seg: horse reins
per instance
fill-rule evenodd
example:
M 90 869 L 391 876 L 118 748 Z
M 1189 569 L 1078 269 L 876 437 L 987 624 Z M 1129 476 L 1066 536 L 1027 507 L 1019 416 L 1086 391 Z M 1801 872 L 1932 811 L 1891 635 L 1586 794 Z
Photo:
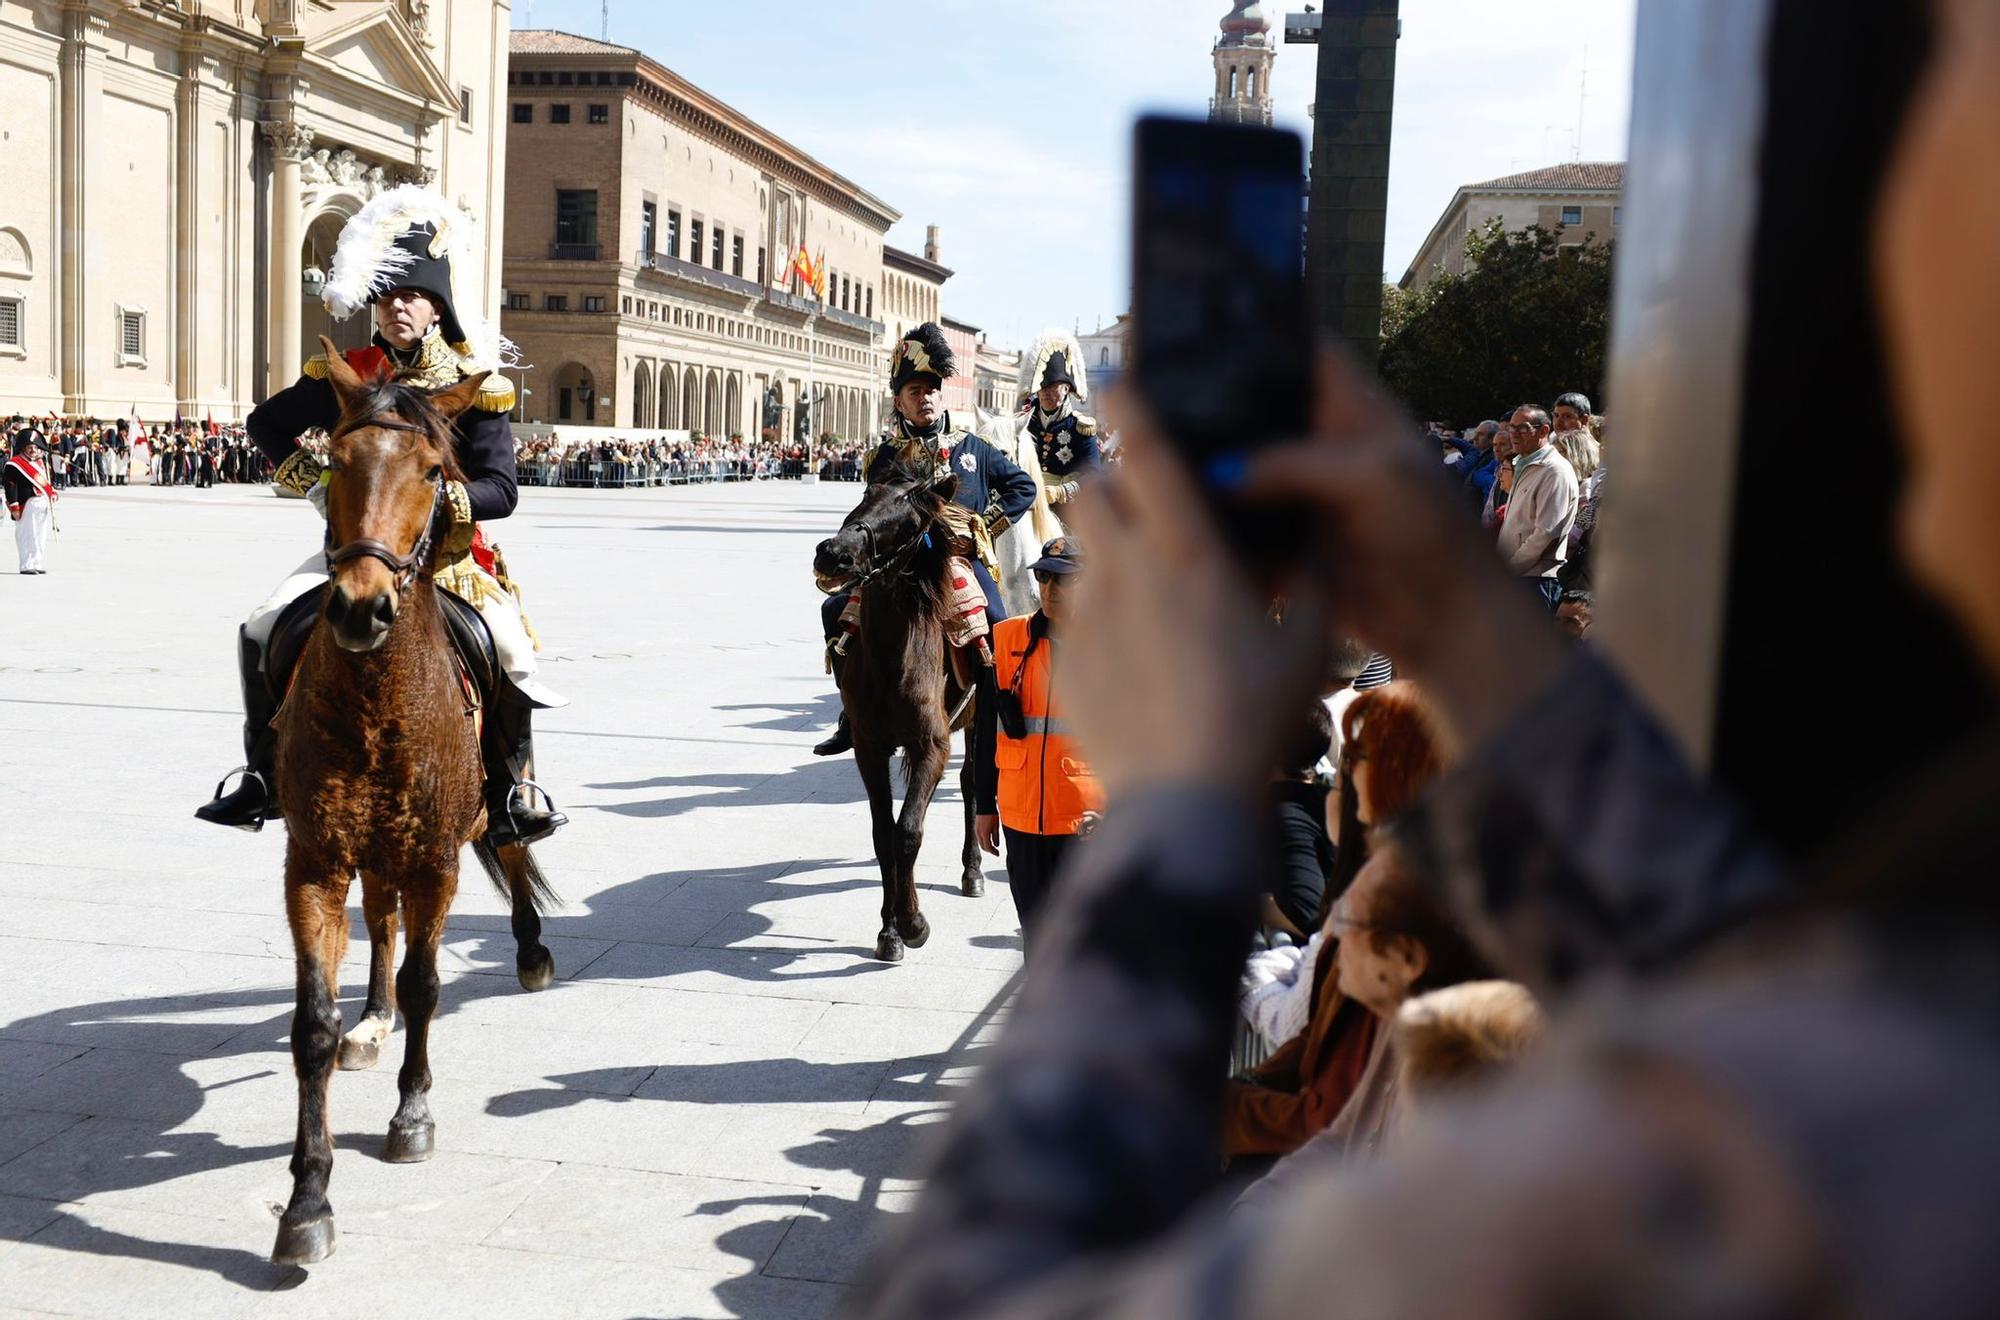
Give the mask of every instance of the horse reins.
M 329 544 L 325 556 L 329 574 L 344 563 L 360 558 L 374 558 L 386 566 L 395 575 L 395 588 L 399 592 L 405 591 L 429 557 L 433 545 L 440 512 L 446 503 L 446 481 L 442 471 L 438 478 L 431 510 L 422 531 L 408 552 L 400 555 L 386 543 L 370 538 L 359 538 L 335 548 Z M 435 438 L 429 428 L 394 419 L 376 418 L 356 422 L 335 432 L 332 439 L 364 427 L 400 431 Z M 330 543 L 332 534 L 329 521 L 326 540 Z

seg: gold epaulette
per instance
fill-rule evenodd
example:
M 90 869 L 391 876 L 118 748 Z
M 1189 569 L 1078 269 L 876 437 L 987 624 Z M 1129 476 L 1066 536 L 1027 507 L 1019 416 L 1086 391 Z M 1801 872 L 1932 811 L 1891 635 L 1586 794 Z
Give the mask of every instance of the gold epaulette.
M 304 363 L 302 369 L 303 375 L 309 378 L 319 380 L 326 379 L 329 373 L 328 364 L 324 354 L 317 354 L 307 359 Z
M 1079 435 L 1090 436 L 1097 434 L 1098 424 L 1095 418 L 1079 413 L 1075 414 L 1076 430 Z
M 485 377 L 475 401 L 475 407 L 485 411 L 504 414 L 512 411 L 516 401 L 516 389 L 508 379 L 496 372 Z

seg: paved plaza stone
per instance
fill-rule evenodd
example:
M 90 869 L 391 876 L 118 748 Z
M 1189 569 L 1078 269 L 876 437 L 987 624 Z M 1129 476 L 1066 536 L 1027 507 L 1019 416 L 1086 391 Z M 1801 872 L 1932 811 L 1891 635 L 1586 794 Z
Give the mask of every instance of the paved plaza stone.
M 173 1316 L 409 1315 L 797 1317 L 831 1314 L 879 1224 L 909 1206 L 927 1144 L 988 1045 L 1020 973 L 1019 933 L 1000 867 L 983 900 L 959 895 L 956 776 L 941 790 L 919 873 L 935 937 L 898 967 L 871 959 L 880 903 L 863 791 L 851 761 L 812 758 L 838 706 L 821 666 L 810 552 L 855 499 L 855 486 L 762 484 L 646 491 L 524 490 L 519 513 L 497 529 L 545 647 L 546 676 L 574 702 L 539 719 L 541 775 L 573 823 L 537 851 L 566 904 L 546 923 L 560 981 L 540 995 L 518 989 L 505 908 L 469 856 L 441 958 L 445 981 L 432 1047 L 438 1154 L 426 1165 L 388 1166 L 378 1157 L 395 1098 L 400 1029 L 376 1071 L 334 1074 L 336 1254 L 307 1272 L 267 1263 L 288 1173 L 296 1094 L 287 1042 L 295 977 L 281 901 L 282 828 L 254 836 L 197 823 L 191 813 L 240 755 L 234 632 L 242 617 L 321 537 L 311 509 L 258 488 L 84 490 L 64 499 L 48 576 L 0 579 L 0 1315 Z M 368 952 L 356 895 L 342 998 L 349 1024 L 357 1017 Z

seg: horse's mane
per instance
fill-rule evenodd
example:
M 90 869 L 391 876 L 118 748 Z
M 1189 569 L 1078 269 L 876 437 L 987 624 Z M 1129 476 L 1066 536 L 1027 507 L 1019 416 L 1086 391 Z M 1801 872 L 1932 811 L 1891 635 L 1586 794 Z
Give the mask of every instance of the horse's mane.
M 915 499 L 929 503 L 928 512 L 933 529 L 938 525 L 945 501 L 935 490 L 936 467 L 927 450 L 916 444 L 907 444 L 890 452 L 873 474 L 870 485 L 907 485 L 916 488 Z M 918 610 L 942 622 L 949 617 L 949 602 L 943 582 L 944 537 L 934 536 L 929 546 L 921 547 L 914 553 L 906 570 L 897 578 L 897 592 L 914 599 Z
M 350 402 L 349 415 L 359 425 L 365 425 L 367 420 L 392 414 L 414 425 L 422 426 L 433 435 L 442 437 L 443 466 L 446 479 L 463 482 L 465 475 L 458 455 L 456 428 L 433 403 L 429 392 L 391 376 L 378 376 L 367 380 L 363 391 Z

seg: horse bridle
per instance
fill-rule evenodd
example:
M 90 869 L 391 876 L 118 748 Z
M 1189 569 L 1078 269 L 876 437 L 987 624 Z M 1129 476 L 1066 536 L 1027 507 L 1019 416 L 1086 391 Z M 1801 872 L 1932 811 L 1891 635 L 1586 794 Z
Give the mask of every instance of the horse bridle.
M 430 556 L 440 514 L 446 503 L 446 479 L 441 470 L 437 479 L 432 508 L 421 532 L 408 552 L 400 555 L 386 543 L 370 538 L 360 538 L 332 548 L 330 520 L 327 529 L 326 565 L 330 574 L 344 563 L 361 558 L 373 558 L 385 565 L 395 575 L 395 588 L 399 593 L 406 590 Z M 365 427 L 401 431 L 435 438 L 429 428 L 395 419 L 375 418 L 355 422 L 336 431 L 332 439 Z
M 928 542 L 932 524 L 937 520 L 933 518 L 925 521 L 917 535 L 886 559 L 878 555 L 873 529 L 865 522 L 858 524 L 866 546 L 868 567 L 850 581 L 846 590 L 855 592 L 902 566 L 920 547 Z M 898 496 L 905 502 L 913 504 L 918 487 L 914 487 Z

